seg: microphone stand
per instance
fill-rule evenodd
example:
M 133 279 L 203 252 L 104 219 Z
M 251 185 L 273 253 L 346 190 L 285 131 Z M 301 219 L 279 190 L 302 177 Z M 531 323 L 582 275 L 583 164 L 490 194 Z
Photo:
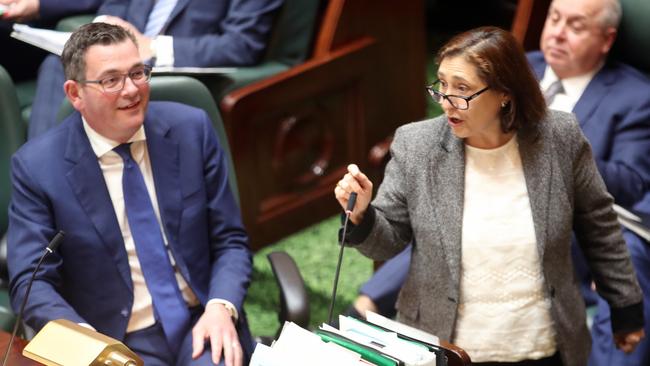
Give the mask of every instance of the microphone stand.
M 59 231 L 49 243 L 37 264 L 37 265 L 33 272 L 27 287 L 19 312 L 17 316 L 9 342 L 2 362 L 2 366 L 6 365 L 14 340 L 17 334 L 18 328 L 22 320 L 24 309 L 36 275 L 46 256 L 54 251 L 62 241 L 65 235 L 64 231 Z
M 341 266 L 342 262 L 345 244 L 345 239 L 350 216 L 354 208 L 356 202 L 357 194 L 356 192 L 351 192 L 350 195 L 345 213 L 345 217 L 342 234 L 340 242 L 340 248 L 333 287 L 328 315 L 328 320 L 327 324 L 331 325 L 332 321 L 333 310 L 335 301 Z

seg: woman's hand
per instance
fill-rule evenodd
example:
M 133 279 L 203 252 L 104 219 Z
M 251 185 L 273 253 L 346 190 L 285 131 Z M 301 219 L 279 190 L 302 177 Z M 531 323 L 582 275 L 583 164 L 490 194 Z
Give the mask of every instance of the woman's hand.
M 632 332 L 623 332 L 614 334 L 614 341 L 617 348 L 628 354 L 634 351 L 639 342 L 645 337 L 645 333 L 643 329 Z
M 362 220 L 372 197 L 372 193 L 373 185 L 366 175 L 359 170 L 358 166 L 354 164 L 350 164 L 348 167 L 348 172 L 337 184 L 334 191 L 336 198 L 343 209 L 346 210 L 351 191 L 352 192 L 357 192 L 357 197 L 356 204 L 350 216 L 350 219 L 354 225 L 358 225 Z

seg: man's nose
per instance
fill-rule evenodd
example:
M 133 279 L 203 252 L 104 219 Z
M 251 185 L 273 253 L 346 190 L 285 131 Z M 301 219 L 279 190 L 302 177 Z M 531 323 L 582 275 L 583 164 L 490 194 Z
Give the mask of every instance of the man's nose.
M 129 76 L 125 76 L 124 86 L 121 93 L 126 94 L 132 94 L 138 91 L 138 87 L 134 82 Z
M 566 36 L 566 27 L 567 25 L 565 21 L 559 21 L 555 23 L 557 24 L 551 24 L 550 27 L 551 27 L 550 31 L 551 35 L 559 39 L 564 39 Z

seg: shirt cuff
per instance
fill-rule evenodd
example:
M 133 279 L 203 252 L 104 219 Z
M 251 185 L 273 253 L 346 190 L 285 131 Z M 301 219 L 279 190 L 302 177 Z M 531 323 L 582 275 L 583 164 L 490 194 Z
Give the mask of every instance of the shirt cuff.
M 161 35 L 152 39 L 152 49 L 154 53 L 153 57 L 156 59 L 155 66 L 161 67 L 172 66 L 174 65 L 174 58 L 173 37 L 171 36 Z
M 231 316 L 235 322 L 238 320 L 238 312 L 236 307 L 230 302 L 226 300 L 220 299 L 212 299 L 207 302 L 206 307 L 210 305 L 211 304 L 216 303 L 224 305 L 225 308 L 230 312 Z

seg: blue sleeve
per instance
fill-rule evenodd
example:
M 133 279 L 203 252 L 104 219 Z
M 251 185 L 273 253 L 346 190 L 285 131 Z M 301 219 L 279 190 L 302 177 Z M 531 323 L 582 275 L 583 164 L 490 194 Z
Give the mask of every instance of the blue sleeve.
M 218 143 L 218 139 L 207 114 L 203 113 L 204 118 L 203 129 L 203 141 L 204 177 L 207 190 L 208 223 L 209 227 L 211 256 L 211 269 L 210 286 L 208 298 L 212 299 L 216 298 L 227 300 L 237 307 L 238 311 L 242 313 L 244 301 L 250 281 L 252 270 L 252 258 L 248 244 L 248 238 L 242 222 L 240 210 L 229 184 L 229 169 L 226 156 Z
M 76 0 L 72 1 L 68 0 L 40 0 L 40 9 L 39 11 L 41 18 L 48 19 L 58 19 L 67 16 L 86 13 L 91 14 L 95 13 L 102 2 L 102 0 Z
M 603 178 L 609 192 L 614 196 L 616 203 L 628 208 L 640 201 L 650 185 L 650 97 L 645 102 L 637 104 L 632 110 L 626 110 L 624 114 L 615 115 L 612 117 L 621 119 L 614 122 L 615 127 L 610 132 L 610 152 L 607 158 L 596 158 L 597 167 Z M 650 89 L 645 91 L 650 94 Z
M 10 279 L 9 287 L 12 307 L 17 313 L 25 297 L 28 283 L 40 257 L 45 251 L 46 245 L 56 233 L 54 216 L 45 194 L 41 191 L 38 184 L 28 173 L 32 170 L 17 156 L 13 156 L 11 169 L 12 179 L 12 197 L 9 210 L 9 222 L 7 254 Z M 45 325 L 49 320 L 63 318 L 79 323 L 87 322 L 63 299 L 58 290 L 62 287 L 62 279 L 60 273 L 62 266 L 62 259 L 56 251 L 48 255 L 43 263 L 34 282 L 25 308 L 24 319 L 29 325 L 38 329 Z
M 281 7 L 283 0 L 233 0 L 229 7 L 227 16 L 221 20 L 221 33 L 207 34 L 182 37 L 174 37 L 174 50 L 175 66 L 189 66 L 202 67 L 251 65 L 258 62 L 266 48 L 276 12 Z

